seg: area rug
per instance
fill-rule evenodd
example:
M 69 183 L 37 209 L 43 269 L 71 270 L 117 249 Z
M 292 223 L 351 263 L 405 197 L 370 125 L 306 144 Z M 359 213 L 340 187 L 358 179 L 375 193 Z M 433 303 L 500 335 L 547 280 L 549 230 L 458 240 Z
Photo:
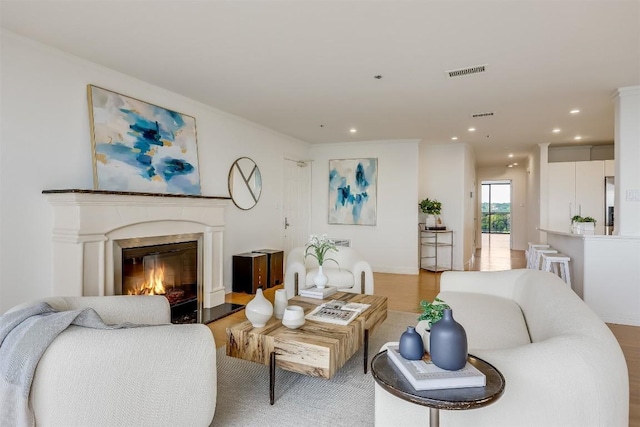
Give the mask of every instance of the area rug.
M 275 405 L 271 406 L 269 402 L 269 371 L 268 366 L 226 356 L 224 346 L 217 351 L 217 370 L 218 378 L 217 401 L 215 415 L 211 426 L 219 427 L 234 426 L 250 427 L 254 426 L 267 427 L 301 427 L 308 426 L 321 427 L 374 426 L 374 380 L 369 372 L 364 375 L 362 362 L 363 350 L 358 351 L 331 380 L 320 379 L 277 369 L 276 376 Z M 415 326 L 419 314 L 395 311 L 388 311 L 388 317 L 370 338 L 369 359 L 373 357 L 385 342 L 398 341 L 407 326 Z

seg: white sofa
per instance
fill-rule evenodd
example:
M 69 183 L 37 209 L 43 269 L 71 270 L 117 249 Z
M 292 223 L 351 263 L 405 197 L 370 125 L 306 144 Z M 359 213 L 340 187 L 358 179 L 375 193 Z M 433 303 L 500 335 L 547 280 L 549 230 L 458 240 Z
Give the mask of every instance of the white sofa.
M 217 396 L 216 351 L 212 331 L 203 324 L 170 325 L 170 309 L 166 298 L 162 296 L 106 296 L 102 297 L 55 297 L 41 300 L 60 311 L 91 307 L 100 315 L 107 325 L 127 322 L 160 326 L 107 330 L 70 326 L 55 338 L 43 355 L 36 369 L 29 398 L 37 426 L 208 426 L 213 419 Z M 12 308 L 11 312 L 33 303 L 28 303 Z
M 373 272 L 368 262 L 363 259 L 354 249 L 346 247 L 338 247 L 336 251 L 328 251 L 326 257 L 337 260 L 338 265 L 331 261 L 325 261 L 323 265 L 323 273 L 328 276 L 328 286 L 337 286 L 339 291 L 356 293 L 373 294 L 374 288 Z M 304 257 L 305 247 L 299 247 L 291 250 L 287 256 L 284 282 L 288 299 L 298 294 L 298 290 L 314 286 L 313 279 L 318 271 L 318 262 L 313 256 Z
M 470 353 L 491 363 L 501 371 L 506 381 L 505 394 L 496 402 L 483 408 L 454 411 L 440 410 L 440 422 L 443 427 L 458 426 L 563 426 L 609 426 L 628 426 L 629 400 L 628 372 L 623 354 L 616 339 L 606 325 L 562 280 L 550 273 L 540 271 L 523 269 L 497 272 L 444 272 L 441 277 L 439 297 L 452 307 L 454 317 L 466 330 Z M 429 408 L 404 401 L 388 393 L 376 384 L 375 393 L 375 426 L 425 426 L 429 417 Z

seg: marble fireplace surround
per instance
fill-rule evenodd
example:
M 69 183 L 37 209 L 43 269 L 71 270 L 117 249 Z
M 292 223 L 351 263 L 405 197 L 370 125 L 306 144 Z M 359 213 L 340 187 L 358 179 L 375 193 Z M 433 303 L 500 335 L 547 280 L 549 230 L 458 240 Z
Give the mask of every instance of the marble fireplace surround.
M 127 239 L 166 238 L 176 242 L 196 239 L 199 243 L 198 258 L 200 269 L 203 309 L 224 304 L 225 292 L 223 281 L 223 239 L 225 226 L 224 215 L 229 197 L 188 196 L 70 189 L 43 191 L 52 207 L 54 215 L 53 232 L 53 271 L 52 296 L 94 296 L 115 295 L 116 285 L 114 259 L 118 262 L 122 248 L 115 242 Z

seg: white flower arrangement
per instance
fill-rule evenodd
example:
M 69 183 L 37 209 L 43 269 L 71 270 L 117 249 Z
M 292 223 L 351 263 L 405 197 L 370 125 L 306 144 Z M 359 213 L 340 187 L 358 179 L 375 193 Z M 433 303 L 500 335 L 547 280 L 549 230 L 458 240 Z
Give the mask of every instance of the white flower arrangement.
M 328 238 L 326 234 L 323 234 L 320 238 L 316 235 L 311 235 L 306 247 L 305 254 L 305 258 L 308 256 L 313 256 L 317 260 L 319 265 L 322 266 L 325 261 L 333 261 L 338 265 L 337 261 L 331 258 L 325 258 L 328 251 L 330 250 L 337 251 L 337 249 L 334 241 Z

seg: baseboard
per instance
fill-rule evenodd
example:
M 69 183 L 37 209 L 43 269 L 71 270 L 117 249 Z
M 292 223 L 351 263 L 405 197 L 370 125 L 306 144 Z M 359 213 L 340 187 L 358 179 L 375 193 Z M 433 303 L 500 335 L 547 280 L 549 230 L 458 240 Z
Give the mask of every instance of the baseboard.
M 416 266 L 416 268 L 404 268 L 382 267 L 376 267 L 374 268 L 372 267 L 373 272 L 377 273 L 381 273 L 400 274 L 415 275 L 419 274 L 419 270 Z
M 613 316 L 598 316 L 606 323 L 623 325 L 632 326 L 640 326 L 640 319 L 636 318 L 624 318 Z

